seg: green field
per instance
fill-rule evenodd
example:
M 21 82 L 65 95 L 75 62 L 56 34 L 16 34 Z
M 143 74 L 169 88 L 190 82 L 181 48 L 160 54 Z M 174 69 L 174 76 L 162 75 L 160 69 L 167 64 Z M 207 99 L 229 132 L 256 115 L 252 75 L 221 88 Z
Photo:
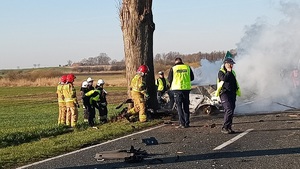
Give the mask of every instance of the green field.
M 125 120 L 101 125 L 97 123 L 99 130 L 95 129 L 89 128 L 87 124 L 83 122 L 83 111 L 81 107 L 79 110 L 79 116 L 78 125 L 73 131 L 66 127 L 57 125 L 58 109 L 56 97 L 56 87 L 0 87 L 0 114 L 1 118 L 0 123 L 0 168 L 13 168 L 47 158 L 95 144 L 127 134 L 131 133 L 146 127 L 161 123 L 160 119 L 145 123 L 130 123 Z M 116 105 L 124 100 L 126 97 L 126 87 L 109 87 L 105 89 L 109 91 L 108 100 L 109 118 L 117 115 L 119 110 L 115 109 Z M 79 95 L 78 89 L 76 94 Z

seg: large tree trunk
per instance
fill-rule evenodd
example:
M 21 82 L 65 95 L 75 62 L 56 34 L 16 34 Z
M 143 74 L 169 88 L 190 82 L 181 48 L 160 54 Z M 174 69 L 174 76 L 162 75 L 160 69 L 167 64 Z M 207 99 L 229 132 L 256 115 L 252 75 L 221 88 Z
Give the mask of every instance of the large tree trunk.
M 130 97 L 129 87 L 131 79 L 133 78 L 137 70 L 140 65 L 144 64 L 148 66 L 150 70 L 147 77 L 147 81 L 148 91 L 150 95 L 150 100 L 148 101 L 148 105 L 151 109 L 157 104 L 156 95 L 156 90 L 154 82 L 155 78 L 154 76 L 153 53 L 153 34 L 155 27 L 153 20 L 152 9 L 152 0 L 123 0 L 120 10 L 120 15 L 121 27 L 123 34 L 124 49 L 125 55 L 126 72 L 126 76 L 128 87 L 128 96 Z

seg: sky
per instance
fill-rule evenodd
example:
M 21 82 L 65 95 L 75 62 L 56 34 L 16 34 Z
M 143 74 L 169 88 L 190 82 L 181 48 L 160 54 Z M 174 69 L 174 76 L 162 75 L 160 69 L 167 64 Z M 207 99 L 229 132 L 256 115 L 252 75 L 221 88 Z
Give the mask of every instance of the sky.
M 111 59 L 122 60 L 124 57 L 123 40 L 118 14 L 119 0 L 62 0 L 0 0 L 0 69 L 32 68 L 35 64 L 41 67 L 50 67 L 67 64 L 70 59 L 73 62 L 78 62 L 85 58 L 98 56 L 101 53 L 106 53 Z M 224 51 L 237 48 L 243 37 L 245 37 L 248 29 L 259 20 L 263 20 L 268 25 L 276 25 L 285 17 L 281 10 L 281 3 L 287 1 L 272 0 L 163 0 L 153 0 L 153 17 L 156 28 L 154 32 L 154 56 L 158 53 L 178 52 L 182 54 L 189 54 L 201 52 Z
M 260 18 L 244 28 L 244 33 L 237 44 L 237 56 L 234 58 L 236 63 L 234 67 L 241 90 L 242 96 L 237 99 L 236 113 L 270 112 L 277 111 L 282 111 L 300 107 L 300 49 L 299 45 L 300 39 L 300 9 L 299 2 L 295 1 L 287 2 L 280 3 L 279 9 L 283 17 L 277 22 L 272 24 L 264 18 Z M 222 61 L 211 63 L 204 60 L 202 68 L 194 68 L 196 80 L 192 83 L 201 85 L 206 84 L 216 84 L 216 75 L 222 64 Z

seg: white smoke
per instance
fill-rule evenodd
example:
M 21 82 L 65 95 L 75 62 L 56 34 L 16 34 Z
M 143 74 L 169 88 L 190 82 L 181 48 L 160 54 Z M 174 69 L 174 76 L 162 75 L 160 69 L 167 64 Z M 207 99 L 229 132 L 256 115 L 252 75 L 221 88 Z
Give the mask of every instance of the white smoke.
M 217 61 L 212 63 L 205 59 L 203 59 L 199 62 L 201 63 L 201 67 L 194 70 L 193 70 L 195 78 L 192 82 L 193 85 L 207 85 L 216 84 L 217 80 L 217 75 L 219 70 L 222 63 L 222 61 Z
M 300 62 L 300 30 L 300 11 L 299 4 L 289 2 L 287 3 L 281 2 L 281 11 L 286 17 L 276 25 L 270 25 L 265 21 L 259 18 L 255 24 L 246 27 L 245 35 L 237 45 L 237 55 L 235 58 L 236 65 L 234 66 L 241 89 L 242 93 L 242 97 L 238 97 L 236 105 L 236 113 L 244 113 L 265 112 L 280 111 L 293 108 L 300 108 L 300 86 L 297 90 L 293 85 L 291 75 L 291 71 L 296 68 L 300 68 L 299 60 Z M 202 60 L 200 68 L 194 70 L 195 76 L 196 77 L 193 83 L 199 85 L 216 84 L 217 74 L 222 61 L 211 63 L 206 60 Z
M 245 113 L 249 112 L 266 111 L 275 111 L 289 109 L 293 107 L 299 108 L 300 90 L 294 88 L 291 76 L 291 71 L 294 69 L 299 67 L 300 51 L 299 45 L 300 39 L 300 33 L 299 29 L 300 25 L 300 9 L 298 4 L 294 3 L 281 3 L 281 9 L 286 18 L 286 19 L 279 22 L 278 25 L 272 26 L 267 24 L 261 20 L 259 20 L 254 24 L 246 28 L 246 34 L 237 45 L 238 54 L 235 67 L 242 92 L 242 96 L 241 100 L 249 100 L 249 102 L 238 103 L 236 111 Z

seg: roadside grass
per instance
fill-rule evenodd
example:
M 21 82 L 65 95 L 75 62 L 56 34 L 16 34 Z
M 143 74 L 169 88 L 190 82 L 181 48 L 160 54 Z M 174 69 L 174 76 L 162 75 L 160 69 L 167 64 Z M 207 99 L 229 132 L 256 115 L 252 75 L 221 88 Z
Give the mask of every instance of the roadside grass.
M 0 123 L 0 168 L 12 168 L 29 163 L 51 157 L 105 141 L 111 139 L 151 126 L 161 123 L 161 120 L 155 120 L 145 123 L 130 123 L 126 121 L 120 121 L 112 123 L 103 124 L 95 123 L 100 128 L 97 130 L 89 128 L 87 124 L 83 122 L 83 111 L 80 107 L 79 114 L 78 126 L 71 132 L 67 126 L 57 126 L 58 109 L 55 91 L 57 87 L 0 87 L 0 114 L 1 118 Z M 128 96 L 117 97 L 117 96 L 126 94 L 127 87 L 106 87 L 109 93 L 108 97 L 111 101 L 108 106 L 109 114 L 109 118 L 112 118 L 120 113 L 114 108 Z M 77 96 L 79 94 L 78 87 L 77 88 Z

